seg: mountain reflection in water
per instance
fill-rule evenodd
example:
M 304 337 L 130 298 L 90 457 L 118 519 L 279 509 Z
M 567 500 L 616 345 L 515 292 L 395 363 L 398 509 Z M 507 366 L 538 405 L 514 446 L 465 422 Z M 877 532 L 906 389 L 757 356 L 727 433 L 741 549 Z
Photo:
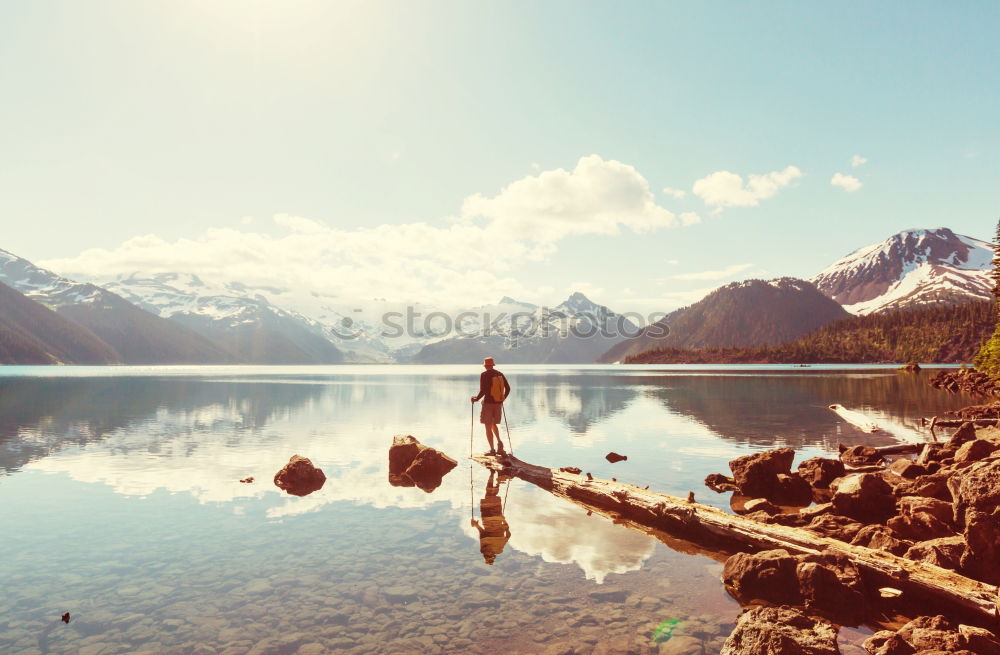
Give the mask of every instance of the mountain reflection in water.
M 319 634 L 325 647 L 354 652 L 490 652 L 501 646 L 510 652 L 541 652 L 553 644 L 595 638 L 647 645 L 655 626 L 676 615 L 711 649 L 726 633 L 737 611 L 722 589 L 715 563 L 669 550 L 658 541 L 586 512 L 517 479 L 502 484 L 503 547 L 490 542 L 496 561 L 486 566 L 479 529 L 470 524 L 487 492 L 487 471 L 469 464 L 469 401 L 478 370 L 343 367 L 304 372 L 273 370 L 60 378 L 58 370 L 39 369 L 36 377 L 0 377 L 0 500 L 7 509 L 7 537 L 0 545 L 0 577 L 9 581 L 1 606 L 0 653 L 36 643 L 47 619 L 72 610 L 73 622 L 46 636 L 49 653 L 77 652 L 80 639 L 103 635 L 109 650 L 192 653 L 196 649 L 252 648 L 295 625 L 302 634 Z M 793 445 L 803 457 L 834 451 L 837 443 L 892 442 L 894 434 L 867 435 L 843 423 L 826 407 L 834 401 L 922 435 L 918 420 L 969 402 L 928 388 L 924 377 L 885 372 L 739 374 L 664 372 L 615 367 L 585 369 L 504 367 L 515 391 L 507 406 L 514 447 L 520 459 L 552 467 L 570 466 L 681 496 L 693 489 L 702 503 L 727 504 L 701 485 L 706 473 L 725 470 L 727 459 L 774 445 Z M 389 485 L 386 453 L 394 434 L 411 434 L 460 462 L 433 493 Z M 323 488 L 303 498 L 284 495 L 269 482 L 293 453 L 308 457 L 329 477 Z M 475 452 L 486 450 L 480 425 L 472 425 Z M 603 457 L 610 449 L 629 455 L 626 461 L 611 465 Z M 336 626 L 317 618 L 344 615 Z M 434 626 L 451 636 L 442 642 Z

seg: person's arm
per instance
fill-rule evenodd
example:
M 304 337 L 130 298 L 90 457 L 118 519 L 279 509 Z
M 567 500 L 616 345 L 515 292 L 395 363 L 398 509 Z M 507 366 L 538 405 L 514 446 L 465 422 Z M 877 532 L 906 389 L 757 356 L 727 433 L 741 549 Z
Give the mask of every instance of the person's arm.
M 472 397 L 472 402 L 477 402 L 485 396 L 487 392 L 487 387 L 486 374 L 485 372 L 481 374 L 480 381 L 480 387 L 479 392 L 477 396 Z

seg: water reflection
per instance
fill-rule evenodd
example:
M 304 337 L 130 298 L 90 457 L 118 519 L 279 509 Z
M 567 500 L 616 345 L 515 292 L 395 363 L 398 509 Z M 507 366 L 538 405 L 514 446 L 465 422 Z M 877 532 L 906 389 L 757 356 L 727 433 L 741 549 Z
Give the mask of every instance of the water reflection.
M 510 529 L 504 514 L 504 505 L 506 494 L 502 497 L 500 491 L 502 485 L 505 490 L 509 488 L 510 477 L 498 475 L 491 469 L 485 488 L 485 495 L 479 502 L 480 515 L 482 523 L 473 517 L 470 524 L 478 531 L 480 551 L 486 564 L 492 565 L 511 537 Z
M 562 645 L 606 643 L 649 648 L 651 630 L 668 618 L 681 616 L 709 652 L 716 652 L 737 610 L 720 586 L 715 564 L 608 521 L 516 480 L 491 479 L 479 465 L 468 467 L 472 483 L 456 470 L 432 493 L 390 485 L 386 450 L 395 434 L 412 434 L 467 466 L 470 446 L 468 399 L 477 371 L 401 374 L 398 369 L 309 374 L 95 378 L 0 378 L 0 468 L 0 501 L 5 505 L 5 539 L 0 542 L 0 578 L 7 582 L 0 606 L 0 652 L 32 652 L 44 633 L 48 653 L 79 653 L 82 639 L 109 652 L 191 653 L 299 650 L 375 653 L 418 652 L 489 653 L 502 644 L 508 652 L 558 652 Z M 854 433 L 825 407 L 835 401 L 910 428 L 918 417 L 961 406 L 966 400 L 924 388 L 922 380 L 889 374 L 736 376 L 638 373 L 622 369 L 566 371 L 506 370 L 515 392 L 508 405 L 514 447 L 523 460 L 554 466 L 569 466 L 681 495 L 692 489 L 703 499 L 702 478 L 750 449 L 791 442 L 807 454 L 871 436 Z M 329 476 L 323 488 L 305 497 L 285 496 L 270 481 L 295 453 L 308 457 Z M 69 609 L 74 621 L 46 634 L 48 624 Z M 603 457 L 611 449 L 630 457 L 612 466 Z M 470 524 L 470 514 L 479 509 L 479 528 Z

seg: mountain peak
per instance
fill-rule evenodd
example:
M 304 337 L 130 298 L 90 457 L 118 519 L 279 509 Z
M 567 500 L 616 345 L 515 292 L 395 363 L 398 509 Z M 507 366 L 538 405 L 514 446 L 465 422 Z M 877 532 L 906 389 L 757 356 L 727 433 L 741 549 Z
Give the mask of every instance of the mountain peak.
M 811 280 L 824 293 L 843 305 L 852 313 L 865 314 L 910 306 L 959 302 L 971 299 L 989 298 L 991 284 L 988 279 L 993 254 L 990 244 L 974 238 L 956 234 L 949 227 L 924 229 L 911 228 L 892 235 L 881 242 L 858 249 L 823 270 Z
M 592 311 L 600 308 L 600 306 L 589 299 L 582 293 L 577 291 L 570 294 L 570 296 L 557 307 L 565 308 L 575 313 L 583 311 Z

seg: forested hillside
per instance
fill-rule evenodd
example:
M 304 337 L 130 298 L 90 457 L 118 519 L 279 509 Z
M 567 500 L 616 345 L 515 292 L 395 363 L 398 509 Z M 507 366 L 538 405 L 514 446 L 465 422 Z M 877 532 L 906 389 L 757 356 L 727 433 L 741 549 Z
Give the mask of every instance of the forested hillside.
M 982 343 L 994 329 L 995 311 L 993 302 L 971 302 L 953 306 L 913 309 L 841 319 L 824 326 L 800 339 L 776 346 L 752 348 L 715 348 L 699 349 L 657 348 L 626 358 L 625 363 L 864 363 L 917 361 L 942 363 L 971 362 Z

